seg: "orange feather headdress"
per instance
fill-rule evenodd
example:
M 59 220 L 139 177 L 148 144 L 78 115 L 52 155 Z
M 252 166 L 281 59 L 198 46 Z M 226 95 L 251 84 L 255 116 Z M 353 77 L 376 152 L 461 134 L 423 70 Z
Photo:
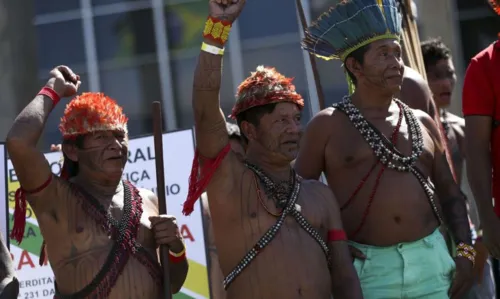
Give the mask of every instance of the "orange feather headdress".
M 296 92 L 295 87 L 292 83 L 293 78 L 288 78 L 280 73 L 274 68 L 258 66 L 255 72 L 252 72 L 250 76 L 243 81 L 238 88 L 236 96 L 236 102 L 229 117 L 236 119 L 237 115 L 245 111 L 254 107 L 281 102 L 289 102 L 297 104 L 301 110 L 304 106 L 304 101 L 301 96 L 301 95 Z
M 102 93 L 87 92 L 89 93 L 84 93 L 70 101 L 66 107 L 59 127 L 64 139 L 69 139 L 81 135 L 98 131 L 117 130 L 128 133 L 127 124 L 128 119 L 123 112 L 123 109 L 112 99 Z

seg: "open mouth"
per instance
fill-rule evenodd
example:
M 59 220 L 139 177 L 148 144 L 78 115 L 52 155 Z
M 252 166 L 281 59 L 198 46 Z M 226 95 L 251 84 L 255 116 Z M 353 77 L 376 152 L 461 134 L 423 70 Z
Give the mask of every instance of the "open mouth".
M 109 160 L 122 160 L 122 157 L 120 156 L 115 156 L 117 157 L 113 157 L 106 159 Z

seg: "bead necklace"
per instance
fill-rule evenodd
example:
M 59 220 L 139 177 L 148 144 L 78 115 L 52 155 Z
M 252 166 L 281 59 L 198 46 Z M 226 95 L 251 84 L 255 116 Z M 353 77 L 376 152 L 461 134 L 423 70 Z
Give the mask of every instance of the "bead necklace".
M 443 221 L 434 199 L 434 195 L 432 183 L 428 181 L 425 177 L 414 165 L 423 151 L 423 136 L 419 122 L 409 107 L 398 99 L 393 99 L 400 109 L 400 114 L 404 115 L 411 136 L 412 150 L 410 156 L 405 156 L 395 148 L 395 143 L 390 141 L 374 126 L 367 121 L 356 106 L 352 102 L 350 97 L 344 97 L 343 101 L 333 105 L 333 107 L 343 111 L 349 119 L 355 128 L 359 131 L 363 138 L 369 145 L 380 163 L 387 168 L 402 172 L 410 172 L 417 178 L 427 196 L 432 209 L 440 225 Z M 343 208 L 350 202 L 362 186 L 376 166 L 375 164 L 367 175 L 363 179 L 358 187 Z M 381 175 L 382 169 L 377 178 L 375 187 L 377 187 Z M 372 190 L 369 204 L 370 206 L 375 192 Z M 363 220 L 368 215 L 368 211 L 364 211 Z M 359 226 L 356 233 L 362 228 Z
M 372 149 L 375 155 L 381 163 L 390 169 L 401 171 L 410 172 L 410 167 L 415 164 L 418 158 L 423 151 L 423 141 L 422 132 L 418 121 L 408 106 L 397 99 L 394 100 L 402 110 L 409 128 L 412 142 L 412 150 L 410 156 L 405 156 L 398 152 L 391 150 L 375 130 L 373 126 L 364 118 L 359 110 L 352 102 L 350 97 L 344 97 L 343 101 L 332 106 L 344 111 L 354 126 L 361 134 Z

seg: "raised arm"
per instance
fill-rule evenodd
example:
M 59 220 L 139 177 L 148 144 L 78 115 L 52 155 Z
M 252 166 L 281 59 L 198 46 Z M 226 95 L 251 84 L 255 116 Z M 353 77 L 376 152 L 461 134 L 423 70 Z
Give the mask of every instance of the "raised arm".
M 303 178 L 308 179 L 318 180 L 325 169 L 325 148 L 330 136 L 325 128 L 330 128 L 333 108 L 329 108 L 319 112 L 309 123 L 307 126 L 301 141 L 299 153 L 293 165 L 294 168 Z
M 7 136 L 6 145 L 14 168 L 22 189 L 28 192 L 41 189 L 38 193 L 30 196 L 31 201 L 30 204 L 35 205 L 34 199 L 42 197 L 53 189 L 53 184 L 49 184 L 44 188 L 40 188 L 48 183 L 51 176 L 51 170 L 48 163 L 43 154 L 36 147 L 48 117 L 53 107 L 56 105 L 59 98 L 73 96 L 77 91 L 80 84 L 79 77 L 72 72 L 68 67 L 60 66 L 53 69 L 50 73 L 50 78 L 42 90 L 22 111 L 17 117 Z
M 331 268 L 330 268 L 332 287 L 332 294 L 335 299 L 359 299 L 363 298 L 360 282 L 353 264 L 346 237 L 343 227 L 341 218 L 340 209 L 336 199 L 333 193 L 328 186 L 318 182 L 317 184 L 322 193 L 322 197 L 325 201 L 326 212 L 328 211 L 326 224 L 328 231 L 328 246 L 330 250 L 330 256 Z
M 225 119 L 220 107 L 219 98 L 219 93 L 221 84 L 223 51 L 225 41 L 229 32 L 230 24 L 235 21 L 243 8 L 245 1 L 243 0 L 236 1 L 228 0 L 210 0 L 209 5 L 210 16 L 204 30 L 204 42 L 199 57 L 194 76 L 193 91 L 193 105 L 196 134 L 197 148 L 202 156 L 212 159 L 216 158 L 223 149 L 229 142 Z

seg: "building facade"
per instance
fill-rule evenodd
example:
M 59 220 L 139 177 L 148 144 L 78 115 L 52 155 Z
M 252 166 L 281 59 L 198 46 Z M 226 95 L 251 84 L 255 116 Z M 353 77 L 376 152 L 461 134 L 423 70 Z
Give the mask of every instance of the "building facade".
M 51 68 L 63 64 L 70 66 L 82 79 L 81 91 L 102 91 L 118 101 L 123 107 L 129 118 L 129 127 L 131 138 L 152 133 L 151 102 L 162 100 L 166 130 L 191 128 L 193 124 L 191 105 L 193 75 L 202 39 L 201 34 L 208 12 L 208 0 L 46 0 L 34 1 L 36 16 L 34 22 L 36 27 L 40 85 L 44 83 Z M 300 47 L 301 28 L 297 19 L 296 6 L 289 0 L 247 1 L 246 7 L 233 29 L 226 49 L 221 96 L 221 106 L 228 115 L 234 102 L 234 95 L 239 83 L 259 65 L 273 66 L 287 76 L 295 77 L 295 84 L 307 103 L 316 96 L 309 96 L 309 86 L 314 86 L 307 55 Z M 60 135 L 57 127 L 65 105 L 61 103 L 51 114 L 44 134 L 43 145 L 47 150 L 51 143 L 60 143 Z M 331 97 L 333 91 L 345 93 L 346 87 L 344 78 L 338 87 L 333 89 L 324 84 L 327 95 Z M 328 72 L 329 78 L 344 77 L 341 69 L 332 67 Z M 307 104 L 304 113 L 304 124 L 310 119 L 311 107 Z M 309 16 L 309 10 L 306 0 L 305 7 Z

